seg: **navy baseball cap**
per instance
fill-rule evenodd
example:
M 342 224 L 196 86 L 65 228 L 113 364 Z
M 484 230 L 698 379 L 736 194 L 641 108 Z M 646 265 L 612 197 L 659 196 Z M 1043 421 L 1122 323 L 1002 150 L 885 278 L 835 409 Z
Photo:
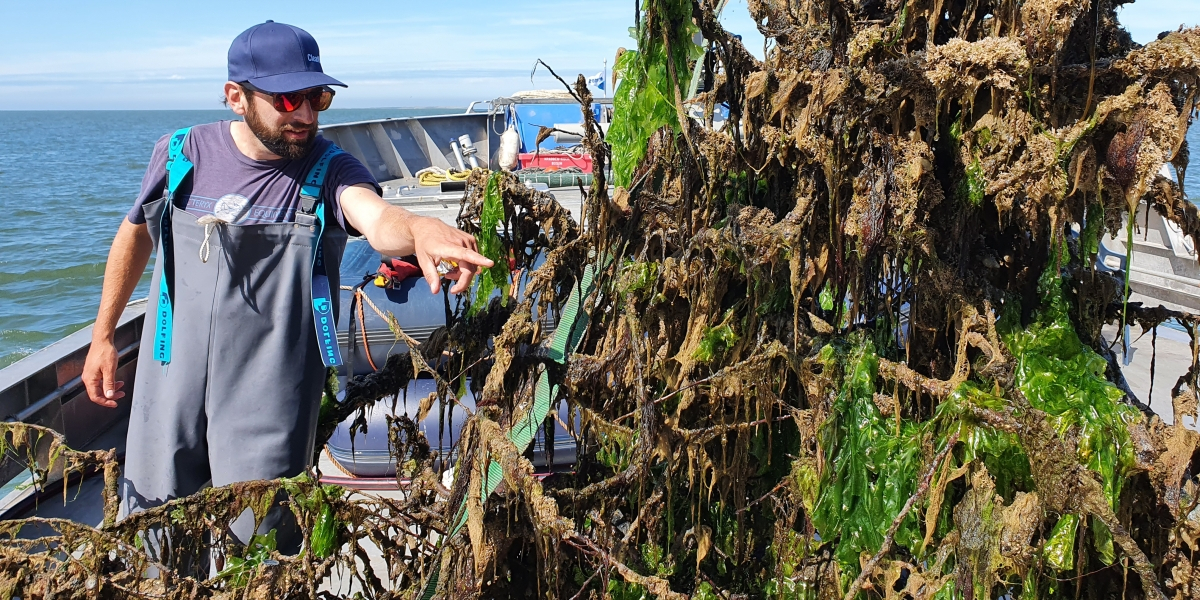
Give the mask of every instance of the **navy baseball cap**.
M 262 91 L 276 93 L 289 92 L 321 86 L 348 86 L 322 72 L 318 44 L 311 35 L 300 28 L 268 20 L 264 23 L 253 26 L 236 37 L 228 52 L 228 78 L 234 82 L 247 82 Z

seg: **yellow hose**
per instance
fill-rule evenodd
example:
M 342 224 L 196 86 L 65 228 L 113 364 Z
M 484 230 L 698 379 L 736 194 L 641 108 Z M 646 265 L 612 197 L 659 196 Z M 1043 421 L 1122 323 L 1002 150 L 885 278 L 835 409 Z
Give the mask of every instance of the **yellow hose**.
M 416 174 L 420 186 L 436 186 L 445 181 L 464 181 L 470 177 L 471 170 L 461 171 L 454 169 L 446 170 L 435 166 L 420 170 Z

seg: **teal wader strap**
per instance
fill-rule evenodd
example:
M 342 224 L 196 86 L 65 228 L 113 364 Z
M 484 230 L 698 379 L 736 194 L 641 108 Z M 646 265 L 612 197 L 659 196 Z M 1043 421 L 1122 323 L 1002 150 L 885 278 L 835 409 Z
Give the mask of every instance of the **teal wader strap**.
M 321 199 L 322 187 L 332 159 L 343 151 L 333 143 L 328 148 L 309 172 L 301 189 L 301 211 L 317 216 L 319 230 L 311 272 L 311 295 L 315 329 L 323 363 L 327 367 L 335 367 L 343 364 L 336 334 L 336 322 L 333 315 L 331 293 L 323 249 L 323 237 L 326 221 L 326 208 Z
M 154 313 L 154 342 L 153 357 L 165 366 L 171 362 L 173 308 L 172 303 L 173 299 L 172 286 L 174 274 L 173 261 L 172 211 L 174 207 L 175 195 L 179 187 L 193 171 L 195 165 L 183 154 L 183 147 L 191 127 L 177 130 L 169 140 L 167 168 L 168 182 L 166 196 L 166 204 L 160 218 L 159 239 L 160 243 L 158 260 L 162 263 L 156 307 Z

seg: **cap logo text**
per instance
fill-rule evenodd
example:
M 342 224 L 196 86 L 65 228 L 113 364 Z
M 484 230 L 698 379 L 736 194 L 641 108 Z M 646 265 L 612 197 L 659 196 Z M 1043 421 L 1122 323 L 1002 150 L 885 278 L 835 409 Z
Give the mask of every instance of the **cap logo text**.
M 307 54 L 307 57 L 310 62 L 313 62 L 320 63 L 320 59 L 319 55 L 317 55 Z

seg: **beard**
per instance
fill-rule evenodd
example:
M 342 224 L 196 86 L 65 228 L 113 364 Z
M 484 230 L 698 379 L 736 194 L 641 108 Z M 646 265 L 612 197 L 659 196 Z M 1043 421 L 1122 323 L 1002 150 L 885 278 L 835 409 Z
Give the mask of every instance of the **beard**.
M 314 146 L 318 125 L 316 121 L 309 125 L 301 124 L 287 124 L 277 128 L 273 128 L 262 121 L 254 108 L 254 103 L 250 102 L 244 119 L 247 125 L 261 143 L 271 152 L 283 158 L 293 160 L 304 158 Z M 284 131 L 308 133 L 304 139 L 296 141 L 290 141 L 284 136 Z

